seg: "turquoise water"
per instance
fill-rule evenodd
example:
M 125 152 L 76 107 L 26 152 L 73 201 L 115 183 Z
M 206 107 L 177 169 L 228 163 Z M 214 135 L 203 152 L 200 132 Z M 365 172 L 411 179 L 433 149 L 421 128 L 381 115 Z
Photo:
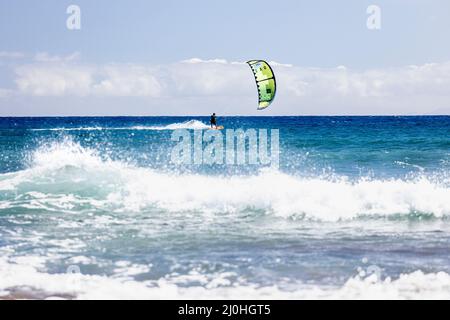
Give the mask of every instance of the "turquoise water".
M 450 297 L 450 285 L 450 188 L 450 116 L 431 117 L 223 117 L 218 121 L 228 129 L 279 129 L 279 169 L 266 165 L 179 165 L 171 162 L 171 153 L 176 143 L 170 139 L 176 129 L 206 131 L 208 118 L 202 117 L 98 118 L 0 118 L 0 295 L 24 294 L 31 297 L 47 297 L 54 296 L 76 298 L 112 297 L 171 298 L 226 297 L 235 298 L 374 297 L 390 295 L 395 298 L 428 297 Z

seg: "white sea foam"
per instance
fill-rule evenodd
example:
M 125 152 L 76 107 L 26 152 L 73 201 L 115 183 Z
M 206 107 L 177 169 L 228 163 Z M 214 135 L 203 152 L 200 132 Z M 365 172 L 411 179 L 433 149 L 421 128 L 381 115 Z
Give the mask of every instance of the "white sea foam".
M 179 123 L 175 123 L 164 126 L 136 126 L 132 127 L 133 129 L 138 130 L 167 130 L 188 129 L 192 129 L 196 130 L 207 129 L 209 128 L 209 126 L 202 122 L 197 120 L 190 120 L 185 122 Z
M 278 171 L 266 170 L 252 176 L 215 177 L 206 175 L 180 174 L 169 174 L 146 168 L 133 167 L 123 163 L 102 159 L 94 150 L 86 149 L 70 141 L 40 149 L 34 154 L 32 167 L 24 171 L 0 176 L 0 190 L 9 190 L 23 194 L 38 193 L 40 197 L 31 197 L 36 205 L 69 210 L 71 205 L 88 204 L 94 206 L 110 206 L 122 212 L 136 212 L 155 207 L 172 212 L 188 212 L 237 213 L 246 210 L 256 210 L 282 217 L 300 217 L 328 221 L 335 221 L 375 215 L 386 216 L 394 215 L 429 214 L 439 218 L 450 215 L 450 190 L 447 183 L 432 181 L 425 177 L 408 180 L 395 179 L 350 181 L 344 178 L 305 178 L 288 175 Z M 64 185 L 64 195 L 52 193 L 56 185 Z M 92 195 L 80 197 L 76 195 L 84 190 L 89 190 Z M 7 198 L 0 204 L 5 205 Z M 31 200 L 28 205 L 34 206 Z
M 209 127 L 208 125 L 198 120 L 190 120 L 180 123 L 174 123 L 166 125 L 156 126 L 144 126 L 118 127 L 68 127 L 48 128 L 30 129 L 33 131 L 96 131 L 113 130 L 111 131 L 120 130 L 154 130 L 161 131 L 166 130 L 189 129 L 197 130 L 208 129 Z
M 195 279 L 198 284 L 194 286 L 183 286 L 183 276 L 167 276 L 158 280 L 138 281 L 128 277 L 85 275 L 81 273 L 72 273 L 50 274 L 40 270 L 42 263 L 32 257 L 28 257 L 19 261 L 10 261 L 5 257 L 0 257 L 0 297 L 37 299 L 44 298 L 95 299 L 247 299 L 450 299 L 450 275 L 444 272 L 426 274 L 420 271 L 404 274 L 395 279 L 377 280 L 373 275 L 366 278 L 352 277 L 341 286 L 328 286 L 299 283 L 289 290 L 283 289 L 276 285 L 268 286 L 261 286 L 243 281 L 234 283 L 228 279 L 233 275 L 228 273 L 208 275 L 203 275 L 195 272 L 189 275 L 189 280 Z M 139 266 L 134 268 L 139 272 Z
M 211 177 L 206 175 L 170 174 L 146 168 L 140 168 L 101 157 L 96 150 L 85 148 L 70 140 L 39 148 L 33 155 L 29 169 L 0 175 L 0 209 L 5 210 L 12 207 L 30 208 L 63 212 L 77 211 L 79 206 L 88 207 L 90 212 L 106 208 L 109 216 L 93 215 L 94 225 L 105 225 L 117 218 L 116 211 L 131 213 L 156 207 L 170 212 L 231 213 L 252 210 L 283 218 L 302 217 L 319 220 L 334 221 L 377 215 L 388 216 L 397 214 L 406 215 L 417 213 L 431 214 L 438 218 L 450 215 L 450 193 L 446 176 L 434 180 L 424 177 L 409 180 L 393 179 L 387 180 L 365 179 L 350 181 L 343 177 L 331 179 L 323 177 L 305 178 L 288 175 L 278 171 L 268 170 L 252 176 Z M 129 299 L 398 299 L 450 299 L 450 275 L 444 272 L 426 274 L 418 271 L 379 281 L 372 276 L 367 278 L 351 277 L 340 286 L 334 285 L 295 283 L 287 289 L 277 282 L 264 286 L 246 281 L 243 275 L 226 272 L 213 272 L 205 275 L 199 271 L 182 274 L 169 273 L 156 280 L 136 281 L 136 276 L 152 272 L 152 266 L 117 260 L 110 276 L 59 273 L 51 275 L 45 267 L 48 262 L 60 260 L 60 251 L 74 255 L 65 263 L 80 265 L 82 273 L 84 264 L 98 264 L 96 257 L 82 251 L 85 242 L 76 240 L 44 240 L 54 249 L 46 252 L 44 257 L 35 256 L 30 252 L 20 252 L 11 247 L 2 247 L 0 253 L 0 297 L 20 298 Z M 42 235 L 36 231 L 26 230 L 26 241 L 36 244 L 43 243 Z M 19 231 L 4 229 L 13 238 L 20 241 L 22 236 Z M 125 215 L 117 223 L 126 223 Z M 17 225 L 27 222 L 24 217 Z M 74 220 L 63 223 L 78 223 Z
M 32 131 L 95 131 L 106 130 L 110 129 L 113 130 L 122 129 L 120 128 L 115 128 L 97 127 L 59 127 L 55 128 L 45 128 L 29 129 Z

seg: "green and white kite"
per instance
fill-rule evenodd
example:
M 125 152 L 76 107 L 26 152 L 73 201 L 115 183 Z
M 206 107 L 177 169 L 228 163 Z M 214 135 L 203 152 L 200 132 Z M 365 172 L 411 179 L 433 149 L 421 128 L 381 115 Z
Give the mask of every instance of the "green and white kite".
M 254 75 L 257 85 L 259 100 L 258 110 L 262 110 L 268 107 L 273 101 L 275 97 L 276 91 L 276 83 L 275 76 L 271 67 L 266 61 L 262 60 L 252 60 L 247 62 L 253 71 Z

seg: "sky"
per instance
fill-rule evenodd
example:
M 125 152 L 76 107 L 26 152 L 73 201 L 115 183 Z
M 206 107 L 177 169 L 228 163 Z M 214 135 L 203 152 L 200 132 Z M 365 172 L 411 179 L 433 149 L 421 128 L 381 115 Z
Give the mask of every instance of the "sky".
M 260 1 L 148 0 L 44 0 L 38 1 L 0 0 L 0 116 L 129 115 L 205 115 L 215 112 L 220 115 L 315 115 L 450 114 L 450 42 L 447 37 L 450 30 L 450 2 L 446 0 L 327 0 L 306 1 L 300 0 Z M 257 111 L 257 94 L 253 75 L 244 61 L 261 58 L 270 62 L 275 72 L 278 84 L 277 97 L 267 110 Z M 71 4 L 80 8 L 80 28 L 73 30 L 66 26 L 73 17 L 67 10 Z M 373 5 L 379 7 L 379 16 L 367 9 Z M 371 29 L 367 22 L 374 19 L 379 28 Z

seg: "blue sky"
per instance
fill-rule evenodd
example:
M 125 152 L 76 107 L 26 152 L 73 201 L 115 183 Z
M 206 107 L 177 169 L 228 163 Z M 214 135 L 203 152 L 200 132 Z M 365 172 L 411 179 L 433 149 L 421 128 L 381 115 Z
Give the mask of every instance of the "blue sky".
M 156 1 L 72 0 L 12 1 L 0 0 L 0 115 L 51 115 L 132 114 L 141 115 L 210 113 L 212 106 L 217 113 L 250 115 L 259 114 L 254 109 L 254 84 L 247 78 L 245 66 L 234 63 L 259 58 L 274 62 L 280 85 L 277 100 L 266 114 L 389 114 L 450 113 L 450 94 L 444 92 L 449 80 L 450 42 L 447 35 L 450 30 L 450 2 L 445 0 L 323 1 L 268 1 L 264 0 L 228 1 Z M 67 30 L 66 25 L 66 9 L 71 3 L 81 7 L 81 30 Z M 381 30 L 370 30 L 366 27 L 367 7 L 376 3 L 381 9 Z M 239 83 L 233 83 L 214 78 L 224 75 Z M 189 83 L 193 83 L 193 89 L 189 93 Z M 416 98 L 410 94 L 420 92 Z

